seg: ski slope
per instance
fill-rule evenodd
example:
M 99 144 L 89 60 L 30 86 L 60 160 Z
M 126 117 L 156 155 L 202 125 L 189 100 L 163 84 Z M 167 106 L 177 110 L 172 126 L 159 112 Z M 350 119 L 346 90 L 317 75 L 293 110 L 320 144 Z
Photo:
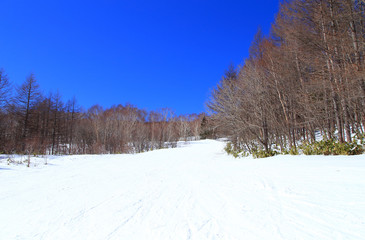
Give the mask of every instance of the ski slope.
M 365 156 L 346 157 L 342 156 L 280 156 L 263 159 L 255 159 L 249 158 L 235 159 L 223 153 L 224 142 L 209 140 L 182 143 L 179 148 L 159 150 L 135 155 L 99 155 L 52 157 L 48 161 L 48 165 L 41 164 L 28 168 L 23 165 L 6 165 L 6 159 L 2 159 L 0 165 L 0 239 L 160 239 L 317 239 L 325 240 L 342 239 L 365 239 Z

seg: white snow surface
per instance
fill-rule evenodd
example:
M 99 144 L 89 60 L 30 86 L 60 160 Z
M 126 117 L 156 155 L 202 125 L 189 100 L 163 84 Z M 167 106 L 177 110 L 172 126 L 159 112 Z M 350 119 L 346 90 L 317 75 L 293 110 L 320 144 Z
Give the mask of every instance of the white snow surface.
M 210 140 L 205 140 L 181 144 L 179 148 L 159 150 L 135 155 L 90 155 L 49 157 L 48 165 L 40 164 L 28 168 L 24 165 L 7 165 L 4 155 L 0 165 L 0 239 L 200 239 L 328 239 L 365 239 L 365 156 L 279 156 L 263 159 L 242 158 L 234 159 L 223 152 L 224 142 Z

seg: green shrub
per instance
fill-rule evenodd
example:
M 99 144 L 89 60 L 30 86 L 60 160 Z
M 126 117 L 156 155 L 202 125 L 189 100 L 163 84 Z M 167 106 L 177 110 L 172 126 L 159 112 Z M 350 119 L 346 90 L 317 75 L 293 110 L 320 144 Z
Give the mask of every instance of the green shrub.
M 303 142 L 299 147 L 293 147 L 289 149 L 279 150 L 274 145 L 272 149 L 266 151 L 254 144 L 249 147 L 245 148 L 243 145 L 235 144 L 231 142 L 227 143 L 224 149 L 228 154 L 234 156 L 235 158 L 247 156 L 249 155 L 248 150 L 254 158 L 264 158 L 274 156 L 278 154 L 282 154 L 299 155 L 299 149 L 306 155 L 357 155 L 361 154 L 365 152 L 365 139 L 364 135 L 357 134 L 352 142 L 348 143 L 346 142 L 342 143 L 335 139 L 325 139 L 313 143 L 309 143 L 308 141 Z
M 289 154 L 292 155 L 299 155 L 299 152 L 297 148 L 296 147 L 292 147 L 289 151 Z
M 248 153 L 242 148 L 230 142 L 228 142 L 225 147 L 224 149 L 227 153 L 227 154 L 231 155 L 236 158 L 240 157 L 244 157 L 248 156 Z
M 266 151 L 261 149 L 254 149 L 252 152 L 253 157 L 256 158 L 262 158 L 271 157 L 276 155 L 279 153 L 276 151 L 270 150 Z
M 359 142 L 355 139 L 353 142 L 349 143 L 345 142 L 343 143 L 339 142 L 334 139 L 330 139 L 326 140 L 322 140 L 317 142 L 312 143 L 304 142 L 300 147 L 300 148 L 306 156 L 307 155 L 358 155 L 363 153 L 364 149 L 363 145 L 358 143 Z
M 228 153 L 226 154 L 233 155 L 236 159 L 239 155 L 239 151 L 236 150 L 234 146 L 231 142 L 228 142 L 225 147 L 224 150 Z

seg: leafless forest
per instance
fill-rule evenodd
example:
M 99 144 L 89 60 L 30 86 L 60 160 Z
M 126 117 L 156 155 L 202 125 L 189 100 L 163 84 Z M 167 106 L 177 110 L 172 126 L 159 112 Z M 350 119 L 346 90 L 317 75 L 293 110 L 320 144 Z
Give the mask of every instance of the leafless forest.
M 75 98 L 63 103 L 60 93 L 49 94 L 46 98 L 42 93 L 34 75 L 30 75 L 21 86 L 13 88 L 5 72 L 0 70 L 0 102 L 1 106 L 0 119 L 0 152 L 5 153 L 50 154 L 95 154 L 118 153 L 134 153 L 176 146 L 177 140 L 186 140 L 200 137 L 201 124 L 205 118 L 204 114 L 196 115 L 196 114 L 176 116 L 172 110 L 167 108 L 149 112 L 128 104 L 113 106 L 105 110 L 97 104 L 85 111 L 78 106 Z
M 78 154 L 115 153 L 139 152 L 168 147 L 174 147 L 177 141 L 192 138 L 215 136 L 229 137 L 236 146 L 250 150 L 258 145 L 265 151 L 270 151 L 272 146 L 278 146 L 282 149 L 295 149 L 300 141 L 316 142 L 316 133 L 320 132 L 326 139 L 335 139 L 340 142 L 351 142 L 355 134 L 364 136 L 365 116 L 365 65 L 364 61 L 365 45 L 365 0 L 289 0 L 281 3 L 278 13 L 268 36 L 264 36 L 259 29 L 250 48 L 250 55 L 241 66 L 229 68 L 213 91 L 207 105 L 210 110 L 209 116 L 192 114 L 183 116 L 176 116 L 172 110 L 167 108 L 148 112 L 131 105 L 118 105 L 105 109 L 98 104 L 85 111 L 78 106 L 75 98 L 63 103 L 60 93 L 43 95 L 34 75 L 30 75 L 21 86 L 13 87 L 4 70 L 0 70 L 0 151 L 4 153 Z
M 251 46 L 249 57 L 242 66 L 229 68 L 217 86 L 212 92 L 208 104 L 217 127 L 223 135 L 229 135 L 236 146 L 249 149 L 258 144 L 264 151 L 269 151 L 274 144 L 282 149 L 295 148 L 299 141 L 316 142 L 316 133 L 320 132 L 328 139 L 336 139 L 340 142 L 351 142 L 354 134 L 364 134 L 365 118 L 365 66 L 364 62 L 365 44 L 365 0 L 294 0 L 282 2 L 274 22 L 269 36 L 263 36 L 259 30 Z

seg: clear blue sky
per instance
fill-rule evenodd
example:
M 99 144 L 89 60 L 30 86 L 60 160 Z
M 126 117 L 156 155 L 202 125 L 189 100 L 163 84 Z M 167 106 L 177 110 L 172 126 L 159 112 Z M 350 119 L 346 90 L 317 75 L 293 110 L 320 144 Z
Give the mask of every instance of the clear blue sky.
M 230 63 L 240 64 L 247 55 L 250 44 L 259 26 L 268 34 L 279 4 L 277 0 L 246 1 L 240 0 L 227 0 L 215 1 L 209 0 L 159 1 L 123 0 L 85 1 L 53 0 L 42 1 L 0 0 L 0 31 L 0 68 L 4 68 L 10 80 L 16 84 L 21 84 L 30 73 L 34 73 L 44 93 L 59 90 L 65 101 L 75 95 L 80 105 L 87 108 L 96 103 L 108 108 L 112 105 L 129 103 L 148 110 L 170 107 L 180 114 L 203 112 L 205 102 L 211 89 L 215 86 Z

